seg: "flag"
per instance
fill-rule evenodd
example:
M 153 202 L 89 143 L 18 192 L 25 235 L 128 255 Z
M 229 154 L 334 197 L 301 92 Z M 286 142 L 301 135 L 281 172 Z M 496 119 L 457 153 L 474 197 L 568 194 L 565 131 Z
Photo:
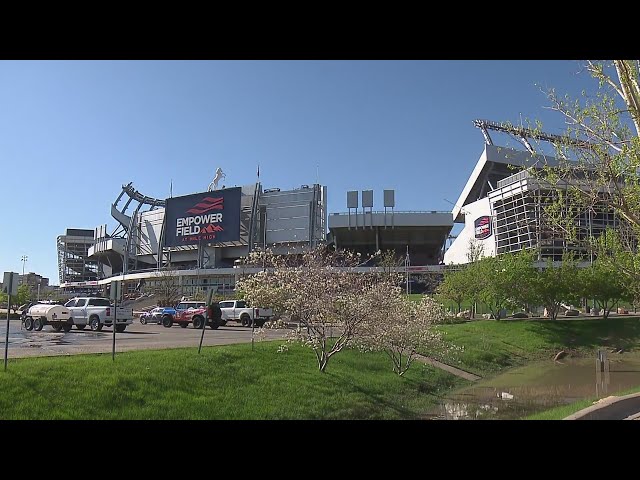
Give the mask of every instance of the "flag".
M 258 163 L 257 170 L 257 178 L 259 179 L 260 172 L 259 165 Z
M 171 178 L 170 185 L 170 198 L 172 198 L 172 180 Z

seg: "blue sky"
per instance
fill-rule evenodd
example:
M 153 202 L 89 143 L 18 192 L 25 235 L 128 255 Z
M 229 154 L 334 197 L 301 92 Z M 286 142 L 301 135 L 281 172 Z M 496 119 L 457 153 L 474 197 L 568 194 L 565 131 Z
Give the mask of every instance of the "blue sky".
M 173 196 L 205 191 L 218 166 L 226 173 L 225 186 L 242 185 L 255 181 L 258 163 L 263 187 L 293 188 L 319 181 L 328 187 L 328 212 L 346 211 L 346 190 L 374 189 L 374 206 L 382 206 L 382 189 L 396 189 L 396 210 L 450 210 L 483 150 L 483 135 L 472 123 L 476 118 L 517 123 L 522 119 L 541 119 L 545 132 L 562 133 L 563 118 L 546 108 L 550 103 L 540 89 L 551 87 L 573 96 L 596 86 L 578 61 L 443 61 L 0 61 L 0 162 L 3 178 L 0 241 L 0 270 L 22 272 L 21 255 L 29 255 L 24 269 L 49 277 L 51 284 L 58 284 L 56 237 L 69 228 L 92 228 L 105 223 L 112 229 L 110 205 L 129 181 L 143 194 L 166 199 L 173 180 Z M 498 145 L 517 146 L 512 139 L 493 136 Z

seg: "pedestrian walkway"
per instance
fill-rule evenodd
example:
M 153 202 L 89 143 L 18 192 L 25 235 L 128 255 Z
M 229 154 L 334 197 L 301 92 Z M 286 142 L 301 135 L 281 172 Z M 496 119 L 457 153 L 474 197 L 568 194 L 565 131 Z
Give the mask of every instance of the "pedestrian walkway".
M 445 364 L 434 359 L 424 356 L 417 354 L 417 360 L 448 372 L 452 374 L 470 381 L 476 381 L 481 379 L 482 377 L 476 375 L 465 371 L 455 367 Z

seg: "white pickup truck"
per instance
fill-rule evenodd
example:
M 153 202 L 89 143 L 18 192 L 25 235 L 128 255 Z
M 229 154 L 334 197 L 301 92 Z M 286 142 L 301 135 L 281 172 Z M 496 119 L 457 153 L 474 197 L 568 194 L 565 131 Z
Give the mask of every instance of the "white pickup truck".
M 133 309 L 124 307 L 117 307 L 117 311 L 108 298 L 90 297 L 77 297 L 70 300 L 64 305 L 70 311 L 70 323 L 76 326 L 77 329 L 84 330 L 88 324 L 92 331 L 101 331 L 104 326 L 112 326 L 115 313 L 116 319 L 116 332 L 120 333 L 124 332 L 127 326 L 133 322 Z
M 219 304 L 222 314 L 222 318 L 223 326 L 227 321 L 231 320 L 240 322 L 242 326 L 251 326 L 253 321 L 255 327 L 260 327 L 273 316 L 272 310 L 265 308 L 257 308 L 248 307 L 245 301 L 241 300 L 231 300 L 229 301 L 220 301 Z

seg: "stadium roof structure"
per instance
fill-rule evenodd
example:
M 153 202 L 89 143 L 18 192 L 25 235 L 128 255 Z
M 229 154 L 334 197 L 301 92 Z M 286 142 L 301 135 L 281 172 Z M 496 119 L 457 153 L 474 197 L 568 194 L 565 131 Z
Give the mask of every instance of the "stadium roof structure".
M 371 254 L 378 250 L 395 250 L 398 256 L 404 256 L 408 246 L 413 260 L 411 264 L 422 265 L 438 264 L 442 259 L 445 243 L 453 226 L 452 212 L 426 211 L 389 211 L 384 212 L 372 211 L 353 213 L 333 213 L 328 216 L 328 226 L 330 234 L 330 240 L 339 248 L 343 248 L 366 254 Z
M 528 167 L 541 168 L 545 165 L 556 166 L 559 162 L 556 157 L 540 154 L 533 154 L 527 151 L 521 151 L 510 148 L 486 144 L 485 148 L 467 181 L 452 211 L 454 222 L 464 222 L 464 206 L 487 196 L 489 192 L 497 187 L 497 182 L 506 178 Z
M 487 196 L 489 192 L 497 187 L 497 182 L 527 168 L 541 168 L 546 165 L 551 167 L 558 166 L 560 162 L 557 157 L 536 153 L 528 139 L 546 142 L 556 147 L 557 152 L 562 155 L 561 146 L 583 149 L 589 149 L 594 146 L 586 140 L 559 135 L 545 133 L 538 130 L 478 119 L 473 122 L 475 127 L 479 128 L 482 132 L 485 140 L 485 148 L 452 210 L 453 217 L 455 222 L 464 222 L 464 206 Z M 495 146 L 488 130 L 493 130 L 510 135 L 523 145 L 527 151 L 516 150 L 512 148 Z

